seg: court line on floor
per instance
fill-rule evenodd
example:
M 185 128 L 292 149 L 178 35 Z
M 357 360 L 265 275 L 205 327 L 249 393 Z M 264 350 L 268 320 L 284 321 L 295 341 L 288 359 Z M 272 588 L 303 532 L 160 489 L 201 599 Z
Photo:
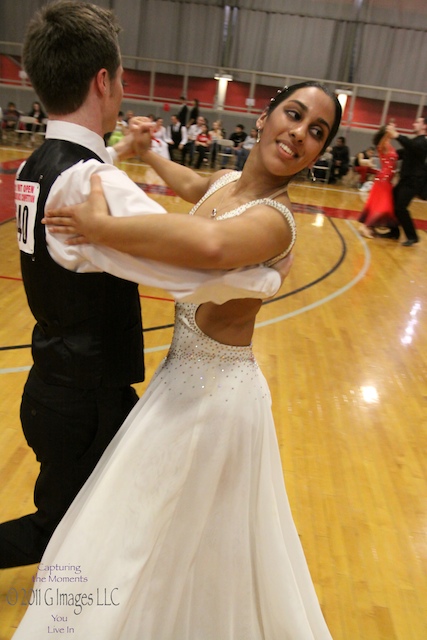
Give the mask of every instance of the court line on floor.
M 358 283 L 365 275 L 371 263 L 371 253 L 365 240 L 360 235 L 351 222 L 346 220 L 345 223 L 348 226 L 359 241 L 362 246 L 364 253 L 364 262 L 358 274 L 348 283 L 327 296 L 312 303 L 283 315 L 275 318 L 258 323 L 256 323 L 255 328 L 267 326 L 296 316 L 320 306 L 343 294 Z
M 322 305 L 343 294 L 358 283 L 365 275 L 370 265 L 371 259 L 371 254 L 367 243 L 359 234 L 351 221 L 346 220 L 342 221 L 346 224 L 362 246 L 364 253 L 364 261 L 362 266 L 357 275 L 348 283 L 327 296 L 301 308 L 265 321 L 261 322 L 255 324 L 255 328 L 258 328 L 274 324 L 288 319 L 309 311 Z M 168 350 L 170 346 L 170 342 L 168 344 L 144 349 L 144 353 L 153 353 Z M 0 369 L 0 375 L 6 373 L 12 373 L 30 370 L 31 366 L 23 367 L 4 369 Z
M 371 263 L 371 253 L 367 243 L 359 234 L 350 220 L 344 220 L 345 223 L 360 243 L 363 249 L 364 255 L 364 261 L 362 266 L 356 276 L 341 288 L 320 299 L 305 306 L 285 314 L 255 324 L 255 329 L 284 321 L 321 306 L 342 295 L 357 284 L 365 275 Z M 144 353 L 156 353 L 160 351 L 166 351 L 170 348 L 170 343 L 144 349 Z M 0 369 L 0 375 L 6 373 L 17 373 L 23 371 L 29 371 L 31 366 L 26 367 L 20 367 L 5 369 Z
M 351 231 L 356 237 L 363 249 L 364 255 L 364 261 L 358 273 L 352 280 L 342 287 L 334 292 L 314 302 L 299 309 L 265 321 L 261 322 L 255 324 L 255 329 L 280 322 L 296 316 L 300 314 L 311 310 L 329 302 L 333 299 L 345 293 L 359 282 L 365 275 L 371 263 L 371 254 L 367 242 L 360 235 L 354 226 L 351 221 L 344 220 L 344 223 L 349 227 Z M 169 349 L 170 344 L 145 349 L 145 353 L 153 353 Z

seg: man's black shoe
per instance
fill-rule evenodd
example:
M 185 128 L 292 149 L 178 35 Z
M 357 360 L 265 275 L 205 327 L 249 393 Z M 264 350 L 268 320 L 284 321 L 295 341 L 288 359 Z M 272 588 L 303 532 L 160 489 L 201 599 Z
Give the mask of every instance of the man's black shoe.
M 399 229 L 397 228 L 393 228 L 386 232 L 382 232 L 379 228 L 375 228 L 374 230 L 376 237 L 388 239 L 392 239 L 396 240 L 399 239 L 400 233 Z

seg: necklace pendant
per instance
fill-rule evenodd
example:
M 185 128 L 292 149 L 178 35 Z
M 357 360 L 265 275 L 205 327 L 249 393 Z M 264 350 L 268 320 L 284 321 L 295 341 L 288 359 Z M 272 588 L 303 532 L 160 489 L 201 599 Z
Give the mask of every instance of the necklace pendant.
M 211 213 L 211 217 L 214 218 L 215 218 L 217 214 L 217 210 L 218 209 L 214 208 Z

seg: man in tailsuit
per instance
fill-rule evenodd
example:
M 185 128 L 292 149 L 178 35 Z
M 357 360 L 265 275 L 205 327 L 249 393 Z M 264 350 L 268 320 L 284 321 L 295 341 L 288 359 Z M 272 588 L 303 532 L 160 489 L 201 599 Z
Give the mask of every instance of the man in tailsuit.
M 394 124 L 388 124 L 387 129 L 393 139 L 396 139 L 403 148 L 398 150 L 399 156 L 402 160 L 399 183 L 393 188 L 393 194 L 395 209 L 395 214 L 406 235 L 406 241 L 402 242 L 402 246 L 409 247 L 419 242 L 417 233 L 408 209 L 410 203 L 413 198 L 421 195 L 427 181 L 427 170 L 426 166 L 427 154 L 427 118 L 420 117 L 412 124 L 416 136 L 412 139 L 398 133 Z M 399 238 L 399 229 L 390 231 L 389 237 Z

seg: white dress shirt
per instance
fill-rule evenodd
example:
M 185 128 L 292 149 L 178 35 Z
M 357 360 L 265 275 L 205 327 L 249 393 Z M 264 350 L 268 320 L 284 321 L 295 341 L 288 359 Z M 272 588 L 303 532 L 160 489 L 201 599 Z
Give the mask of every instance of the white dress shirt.
M 188 129 L 188 140 L 191 141 L 195 141 L 198 135 L 202 132 L 202 128 L 198 125 L 196 124 L 192 124 Z
M 188 137 L 187 128 L 179 122 L 175 125 L 168 125 L 166 132 L 166 140 L 169 144 L 173 144 L 172 132 L 180 131 L 181 135 L 181 140 L 180 145 L 186 145 L 188 141 Z
M 91 272 L 106 272 L 123 279 L 165 289 L 171 293 L 176 300 L 199 303 L 211 300 L 219 304 L 233 298 L 267 298 L 275 294 L 281 284 L 281 278 L 273 268 L 257 267 L 227 271 L 199 270 L 182 268 L 147 259 L 135 257 L 107 247 L 89 244 L 74 246 L 66 245 L 66 234 L 52 234 L 47 230 L 46 235 L 49 252 L 53 259 L 64 268 L 80 273 Z M 100 175 L 104 192 L 111 215 L 118 217 L 152 214 L 166 214 L 164 208 L 146 195 L 127 175 L 111 163 L 118 156 L 112 148 L 106 148 L 102 138 L 87 128 L 63 121 L 48 121 L 46 138 L 65 140 L 79 144 L 95 152 L 106 164 L 93 159 L 85 162 L 81 161 L 63 172 L 52 185 L 46 204 L 47 209 L 80 203 L 89 197 L 91 176 L 94 172 Z

